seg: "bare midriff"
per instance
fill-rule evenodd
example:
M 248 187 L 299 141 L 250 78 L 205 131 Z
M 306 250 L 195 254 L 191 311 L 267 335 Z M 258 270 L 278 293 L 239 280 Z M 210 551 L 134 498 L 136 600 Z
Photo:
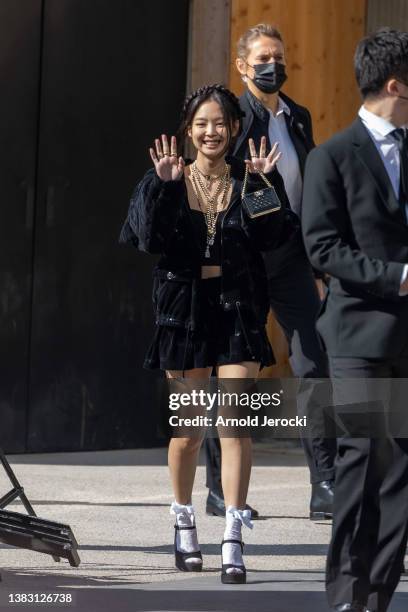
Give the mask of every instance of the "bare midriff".
M 221 276 L 221 266 L 202 266 L 201 269 L 201 278 L 204 279 L 213 278 Z
M 201 268 L 201 278 L 206 279 L 220 277 L 222 272 L 221 271 L 221 266 L 217 265 L 203 265 Z M 196 210 L 202 212 L 199 206 L 197 198 L 190 180 L 186 180 L 188 199 L 189 205 L 192 210 Z M 217 208 L 218 212 L 221 212 L 227 208 L 228 208 L 232 193 L 232 186 L 231 186 L 227 195 L 226 200 L 226 205 L 222 208 Z M 189 179 L 188 167 L 186 170 L 186 177 Z

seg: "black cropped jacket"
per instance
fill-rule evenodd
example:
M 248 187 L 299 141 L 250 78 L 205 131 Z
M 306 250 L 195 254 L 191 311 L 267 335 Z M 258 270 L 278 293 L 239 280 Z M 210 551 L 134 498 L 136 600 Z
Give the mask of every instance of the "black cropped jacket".
M 154 270 L 153 301 L 157 325 L 172 326 L 194 331 L 197 321 L 197 285 L 201 277 L 202 256 L 191 219 L 185 179 L 163 182 L 153 169 L 148 171 L 140 183 L 136 186 L 131 199 L 127 218 L 121 232 L 120 242 L 132 242 L 140 251 L 162 255 Z M 241 205 L 241 192 L 245 166 L 243 162 L 235 158 L 226 158 L 231 167 L 231 176 L 233 180 L 232 198 L 221 223 L 221 303 L 225 310 L 238 309 L 251 309 L 261 325 L 265 325 L 269 306 L 265 271 L 261 253 L 279 246 L 292 230 L 297 218 L 290 210 L 281 176 L 274 170 L 268 176 L 282 203 L 282 210 L 252 219 L 246 215 Z M 259 175 L 249 174 L 248 192 L 265 187 Z

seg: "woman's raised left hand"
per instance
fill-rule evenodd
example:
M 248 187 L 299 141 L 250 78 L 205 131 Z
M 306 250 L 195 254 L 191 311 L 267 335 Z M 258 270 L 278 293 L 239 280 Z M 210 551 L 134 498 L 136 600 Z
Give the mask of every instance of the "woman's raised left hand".
M 262 172 L 266 174 L 270 173 L 273 169 L 281 156 L 281 152 L 277 152 L 279 142 L 274 144 L 269 154 L 266 156 L 266 137 L 262 136 L 258 155 L 257 153 L 254 141 L 252 138 L 248 139 L 251 159 L 246 159 L 245 161 L 251 173 L 257 173 Z

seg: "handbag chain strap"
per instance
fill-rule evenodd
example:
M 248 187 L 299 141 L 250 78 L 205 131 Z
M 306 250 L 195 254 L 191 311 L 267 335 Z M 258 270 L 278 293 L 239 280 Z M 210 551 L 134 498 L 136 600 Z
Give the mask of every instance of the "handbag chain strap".
M 246 166 L 245 175 L 242 187 L 241 196 L 242 200 L 245 196 L 246 191 L 249 173 L 249 169 L 247 164 Z M 273 186 L 262 171 L 258 171 L 258 173 L 262 178 L 266 185 L 271 188 Z

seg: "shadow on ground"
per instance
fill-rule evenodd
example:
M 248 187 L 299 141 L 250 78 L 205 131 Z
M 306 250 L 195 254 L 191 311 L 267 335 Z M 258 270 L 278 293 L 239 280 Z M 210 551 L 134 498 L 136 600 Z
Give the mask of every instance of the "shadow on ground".
M 75 452 L 69 452 L 38 454 L 7 455 L 10 463 L 16 465 L 32 464 L 39 465 L 74 465 L 97 466 L 110 466 L 167 465 L 167 447 L 105 451 Z M 304 455 L 295 440 L 286 444 L 276 441 L 275 445 L 271 443 L 266 444 L 258 443 L 254 445 L 254 466 L 285 466 L 302 467 L 306 465 Z M 199 464 L 205 466 L 205 459 L 203 450 L 201 450 Z
M 152 584 L 143 584 L 135 582 L 124 584 L 116 578 L 105 576 L 97 580 L 74 575 L 64 576 L 51 576 L 25 569 L 18 572 L 4 571 L 0 588 L 0 609 L 10 609 L 8 596 L 12 593 L 69 593 L 73 595 L 73 603 L 65 606 L 35 605 L 36 609 L 56 610 L 63 608 L 73 609 L 77 612 L 97 612 L 101 611 L 140 612 L 245 612 L 252 610 L 259 612 L 325 612 L 329 609 L 325 598 L 323 573 L 309 572 L 251 572 L 248 576 L 248 584 L 238 586 L 226 586 L 221 584 L 218 576 L 206 576 Z M 408 608 L 408 593 L 397 593 L 389 612 L 405 612 Z M 18 605 L 19 609 L 32 609 L 32 605 Z

